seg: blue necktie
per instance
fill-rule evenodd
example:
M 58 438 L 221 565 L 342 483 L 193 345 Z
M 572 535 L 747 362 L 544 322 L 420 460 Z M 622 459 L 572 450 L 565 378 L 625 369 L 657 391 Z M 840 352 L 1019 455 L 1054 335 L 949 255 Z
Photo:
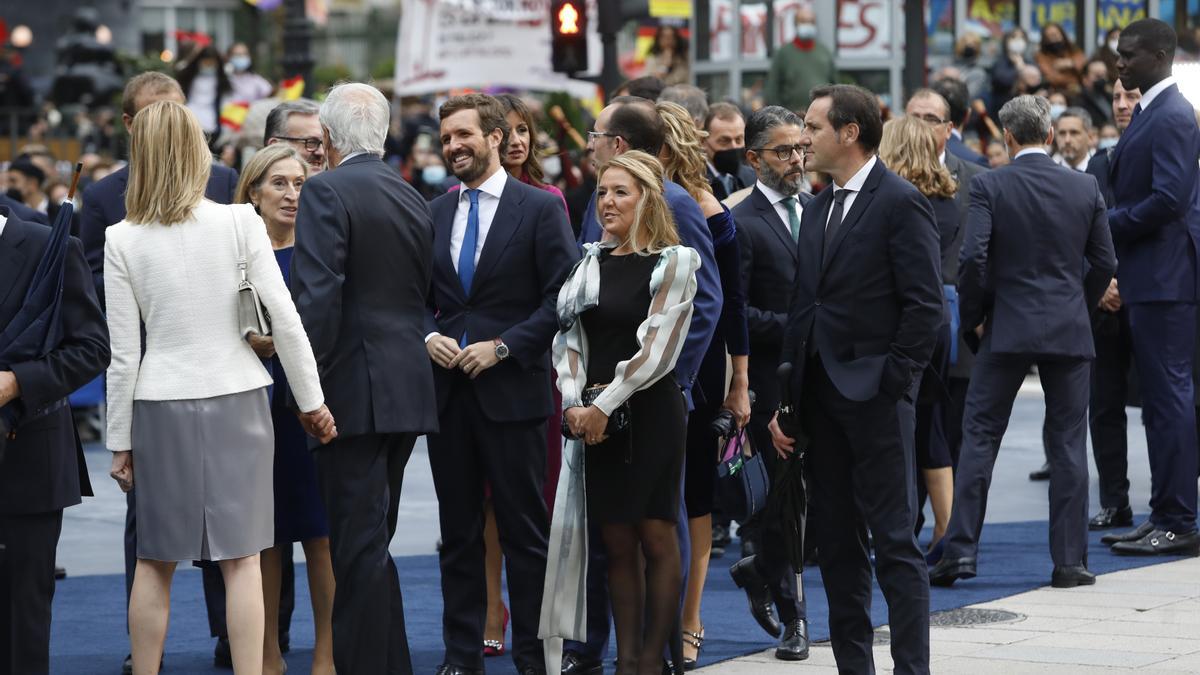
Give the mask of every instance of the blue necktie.
M 467 189 L 466 193 L 470 201 L 466 227 L 458 259 L 458 274 L 465 293 L 469 295 L 475 270 L 475 253 L 477 248 L 479 232 L 479 189 Z M 460 347 L 466 348 L 467 340 L 465 329 L 460 341 Z

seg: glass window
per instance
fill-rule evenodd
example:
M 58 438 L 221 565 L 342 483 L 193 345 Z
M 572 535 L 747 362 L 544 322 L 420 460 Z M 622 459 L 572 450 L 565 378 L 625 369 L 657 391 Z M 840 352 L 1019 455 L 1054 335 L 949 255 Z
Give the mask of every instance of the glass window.
M 927 36 L 927 49 L 929 57 L 953 57 L 955 21 L 953 0 L 932 0 L 925 4 L 925 16 Z
M 742 90 L 740 100 L 746 104 L 751 110 L 757 110 L 765 105 L 763 94 L 765 87 L 767 76 L 767 71 L 745 71 L 742 75 Z
M 140 24 L 141 40 L 141 50 L 143 54 L 156 56 L 166 49 L 166 11 L 161 8 L 143 8 L 138 12 Z
M 1073 43 L 1080 44 L 1080 29 L 1083 17 L 1079 15 L 1076 0 L 1032 0 L 1031 11 L 1030 37 L 1035 44 L 1040 41 L 1041 27 L 1048 23 L 1056 23 L 1061 25 Z
M 1122 28 L 1130 23 L 1148 17 L 1147 0 L 1097 0 L 1097 44 L 1102 45 L 1108 31 L 1114 28 Z
M 892 24 L 891 3 L 879 2 L 867 2 L 860 0 L 838 0 L 838 8 L 837 47 L 836 52 L 839 58 L 891 58 Z
M 1018 9 L 1016 0 L 974 0 L 968 4 L 966 20 L 967 28 L 987 37 L 991 37 L 998 41 L 1004 34 L 1015 27 L 1018 21 Z
M 197 10 L 193 8 L 179 8 L 175 10 L 176 18 L 176 28 L 181 31 L 194 32 L 199 29 L 198 25 Z
M 697 86 L 706 92 L 710 102 L 724 100 L 730 98 L 731 93 L 730 88 L 730 75 L 727 73 L 706 73 L 696 75 L 696 80 Z
M 775 49 L 784 44 L 791 42 L 795 36 L 795 15 L 803 4 L 801 0 L 777 0 L 772 4 L 773 18 L 773 33 L 769 48 L 773 54 Z
M 841 70 L 838 75 L 842 83 L 856 84 L 876 94 L 882 101 L 884 106 L 894 109 L 891 99 L 890 89 L 891 79 L 890 72 L 886 70 Z
M 715 62 L 720 62 L 733 60 L 735 56 L 735 38 L 738 19 L 735 14 L 735 5 L 734 0 L 713 0 L 708 4 L 707 39 L 702 43 L 698 44 L 698 57 Z
M 761 2 L 751 3 L 743 2 L 739 7 L 741 23 L 741 42 L 740 57 L 744 60 L 766 59 L 768 55 L 768 43 L 769 33 L 767 4 Z

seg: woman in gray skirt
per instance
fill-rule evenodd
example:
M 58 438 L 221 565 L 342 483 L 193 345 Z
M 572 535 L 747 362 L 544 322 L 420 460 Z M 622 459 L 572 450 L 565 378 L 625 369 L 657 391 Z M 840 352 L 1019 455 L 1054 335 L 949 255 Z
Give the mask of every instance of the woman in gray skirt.
M 137 484 L 138 559 L 128 614 L 135 674 L 157 673 L 167 629 L 171 580 L 177 561 L 217 560 L 225 580 L 228 630 L 235 673 L 262 673 L 264 614 L 259 552 L 274 544 L 273 481 L 273 429 L 267 394 L 272 379 L 243 337 L 237 311 L 241 261 L 270 318 L 272 336 L 306 431 L 325 443 L 337 435 L 333 419 L 324 404 L 313 353 L 278 267 L 263 222 L 250 205 L 219 205 L 204 199 L 212 159 L 195 116 L 182 105 L 164 100 L 144 108 L 133 120 L 126 219 L 106 230 L 105 260 L 108 321 L 114 356 L 108 372 L 108 447 L 114 451 L 111 474 L 125 491 Z M 143 353 L 140 326 L 145 328 Z

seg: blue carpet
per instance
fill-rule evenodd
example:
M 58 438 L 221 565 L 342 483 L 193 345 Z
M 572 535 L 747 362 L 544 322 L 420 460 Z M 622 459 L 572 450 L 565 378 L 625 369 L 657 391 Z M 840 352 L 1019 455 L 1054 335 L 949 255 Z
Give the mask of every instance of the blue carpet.
M 52 673 L 63 675 L 117 673 L 128 648 L 125 627 L 123 578 L 119 574 L 70 578 L 59 582 L 55 601 L 52 640 Z M 1052 567 L 1048 552 L 1048 525 L 1045 521 L 985 525 L 980 555 L 979 578 L 959 583 L 951 589 L 932 588 L 931 610 L 945 610 L 1006 597 L 1047 585 Z M 744 594 L 734 586 L 726 570 L 735 560 L 736 545 L 724 558 L 712 561 L 702 606 L 708 636 L 701 661 L 707 665 L 774 646 L 749 615 Z M 439 574 L 435 555 L 397 558 L 402 587 L 405 593 L 405 613 L 415 672 L 420 675 L 432 674 L 442 659 Z M 211 661 L 213 641 L 209 636 L 198 571 L 181 565 L 173 586 L 171 623 L 166 644 L 165 671 L 169 675 L 187 675 L 216 672 Z M 308 673 L 313 642 L 313 628 L 303 566 L 297 566 L 297 606 L 291 630 L 292 650 L 287 659 L 291 673 Z M 803 577 L 813 640 L 828 639 L 827 604 L 817 568 L 807 568 Z M 1100 533 L 1092 533 L 1089 555 L 1090 570 L 1100 574 L 1166 561 L 1162 559 L 1116 557 L 1098 542 Z M 511 660 L 507 656 L 486 661 L 489 674 L 516 674 Z M 886 606 L 876 586 L 872 615 L 875 625 L 887 623 Z

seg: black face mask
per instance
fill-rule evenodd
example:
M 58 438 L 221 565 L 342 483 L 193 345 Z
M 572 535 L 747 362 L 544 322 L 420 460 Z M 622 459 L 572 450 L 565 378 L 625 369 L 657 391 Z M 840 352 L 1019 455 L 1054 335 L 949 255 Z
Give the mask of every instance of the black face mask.
M 14 187 L 8 189 L 4 194 L 10 199 L 17 202 L 23 203 L 23 196 L 19 189 Z
M 974 59 L 978 56 L 978 51 L 974 46 L 969 46 L 962 49 L 962 58 L 967 61 Z
M 1108 95 L 1107 86 L 1107 82 L 1103 79 L 1098 79 L 1092 85 L 1094 90 L 1097 94 L 1104 95 Z
M 718 151 L 714 153 L 712 163 L 715 169 L 722 174 L 737 175 L 740 166 L 744 163 L 746 150 L 744 147 Z
M 1063 41 L 1050 41 L 1045 44 L 1047 50 L 1052 53 L 1060 54 L 1066 51 L 1066 43 Z

